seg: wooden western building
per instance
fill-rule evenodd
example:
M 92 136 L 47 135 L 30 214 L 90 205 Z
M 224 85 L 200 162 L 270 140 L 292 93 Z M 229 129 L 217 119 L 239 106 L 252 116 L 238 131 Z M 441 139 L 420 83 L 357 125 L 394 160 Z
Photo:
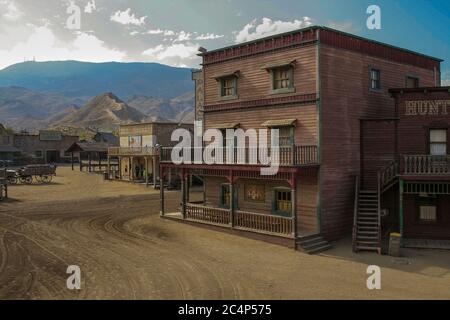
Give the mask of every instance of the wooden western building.
M 216 128 L 222 130 L 232 128 L 250 129 L 279 128 L 281 165 L 277 175 L 261 176 L 260 165 L 246 163 L 237 165 L 227 164 L 216 165 L 194 164 L 176 165 L 164 158 L 161 167 L 163 176 L 169 168 L 179 168 L 183 183 L 180 213 L 164 213 L 163 188 L 161 194 L 162 212 L 165 216 L 219 226 L 238 232 L 315 253 L 329 247 L 327 242 L 338 239 L 352 232 L 355 216 L 355 181 L 361 179 L 361 136 L 361 119 L 376 118 L 393 119 L 397 116 L 395 100 L 388 89 L 409 86 L 433 87 L 440 85 L 440 63 L 439 59 L 323 27 L 309 27 L 302 29 L 212 51 L 204 51 L 200 54 L 203 58 L 202 79 L 196 74 L 196 84 L 201 83 L 200 97 L 204 129 Z M 204 199 L 199 203 L 191 203 L 186 193 L 186 178 L 192 174 L 204 176 Z M 390 142 L 393 137 L 382 134 L 378 138 Z
M 184 128 L 192 131 L 193 125 L 189 124 L 170 122 L 150 122 L 146 123 L 126 124 L 119 126 L 119 142 L 120 146 L 108 148 L 108 161 L 112 158 L 118 158 L 119 169 L 117 177 L 122 180 L 139 182 L 152 183 L 155 188 L 159 178 L 159 157 L 158 146 L 162 145 L 169 146 L 175 145 L 171 140 L 171 135 L 174 130 L 178 128 Z
M 450 158 L 449 154 L 450 124 L 450 87 L 420 87 L 393 89 L 389 90 L 395 102 L 395 117 L 388 119 L 361 119 L 362 136 L 361 141 L 361 160 L 362 184 L 357 198 L 365 200 L 367 208 L 368 190 L 372 190 L 372 196 L 380 202 L 372 216 L 380 220 L 381 228 L 379 236 L 381 237 L 395 231 L 402 235 L 405 246 L 422 246 L 426 243 L 433 245 L 433 240 L 439 239 L 450 240 Z M 366 248 L 364 237 L 357 239 L 371 226 L 363 222 L 368 220 L 368 210 L 360 209 L 355 211 L 355 221 L 362 221 L 363 224 L 356 222 L 354 237 L 355 249 Z M 426 242 L 418 241 L 425 238 Z

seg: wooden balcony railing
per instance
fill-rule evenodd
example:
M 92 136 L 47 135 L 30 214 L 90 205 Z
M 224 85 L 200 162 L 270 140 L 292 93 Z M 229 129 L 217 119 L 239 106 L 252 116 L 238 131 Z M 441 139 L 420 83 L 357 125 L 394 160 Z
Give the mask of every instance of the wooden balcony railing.
M 122 155 L 129 156 L 134 156 L 132 155 L 141 156 L 146 155 L 148 156 L 157 155 L 159 150 L 155 147 L 111 147 L 109 148 L 108 149 L 108 155 L 111 156 L 118 156 Z
M 232 154 L 229 156 L 229 150 L 225 147 L 219 149 L 218 154 L 210 153 L 205 154 L 206 157 L 202 158 L 202 163 L 207 164 L 230 164 L 253 165 L 267 165 L 274 162 L 271 148 L 255 148 L 257 147 L 240 148 L 236 147 L 232 149 Z M 283 146 L 278 148 L 279 160 L 279 166 L 286 166 L 309 165 L 318 164 L 317 147 L 316 145 L 303 145 L 301 146 Z M 171 154 L 172 152 L 172 147 L 161 147 L 161 162 L 172 162 Z M 189 148 L 190 155 L 189 159 L 195 160 L 194 155 L 196 152 L 203 157 L 204 149 Z
M 418 155 L 404 155 L 402 162 L 402 173 L 405 175 L 450 175 L 450 156 Z
M 230 223 L 231 219 L 230 214 L 230 210 L 224 209 L 222 208 L 210 207 L 197 204 L 187 203 L 186 206 L 186 219 L 214 224 L 227 225 Z
M 235 227 L 241 229 L 266 232 L 276 234 L 291 236 L 293 232 L 293 227 L 292 218 L 285 217 L 272 215 L 249 212 L 239 210 L 235 210 Z

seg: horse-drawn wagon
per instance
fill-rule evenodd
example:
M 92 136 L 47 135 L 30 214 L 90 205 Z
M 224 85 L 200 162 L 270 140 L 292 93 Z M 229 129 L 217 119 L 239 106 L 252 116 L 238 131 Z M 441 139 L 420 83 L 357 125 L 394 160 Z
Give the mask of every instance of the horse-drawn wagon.
M 53 177 L 56 173 L 56 165 L 28 165 L 16 170 L 7 170 L 6 177 L 9 184 L 16 184 L 20 181 L 22 183 L 27 184 L 31 184 L 35 180 L 40 183 L 50 183 Z

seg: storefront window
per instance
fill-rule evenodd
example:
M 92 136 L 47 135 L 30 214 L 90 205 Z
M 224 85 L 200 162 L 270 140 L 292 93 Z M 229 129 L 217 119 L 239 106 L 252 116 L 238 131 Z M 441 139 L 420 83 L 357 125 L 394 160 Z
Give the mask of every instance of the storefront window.
M 430 154 L 433 155 L 446 155 L 447 153 L 447 130 L 445 129 L 431 129 L 430 132 Z

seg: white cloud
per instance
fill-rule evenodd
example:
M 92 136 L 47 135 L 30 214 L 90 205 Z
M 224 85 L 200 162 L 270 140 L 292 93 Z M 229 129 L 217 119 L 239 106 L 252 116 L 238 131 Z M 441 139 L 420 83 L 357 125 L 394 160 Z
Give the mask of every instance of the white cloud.
M 441 85 L 444 86 L 450 86 L 450 79 L 444 79 L 440 82 L 442 82 Z
M 158 28 L 159 29 L 148 30 L 147 33 L 150 34 L 163 34 L 164 32 L 164 30 L 162 30 Z
M 192 34 L 184 31 L 182 30 L 177 34 L 177 38 L 173 41 L 176 42 L 180 42 L 192 40 L 191 39 Z
M 96 5 L 95 0 L 91 0 L 93 1 L 89 1 L 86 5 L 84 9 L 84 12 L 87 13 L 94 13 L 92 12 L 96 11 Z
M 133 25 L 140 26 L 145 24 L 145 19 L 146 21 L 147 16 L 143 16 L 139 18 L 136 17 L 134 13 L 132 14 L 131 15 L 131 10 L 129 7 L 128 9 L 124 11 L 120 11 L 120 10 L 111 15 L 110 20 L 113 21 L 117 22 L 124 25 Z
M 141 54 L 146 57 L 149 61 L 156 62 L 164 63 L 169 65 L 178 66 L 193 66 L 198 64 L 199 60 L 197 55 L 199 46 L 198 44 L 186 43 L 172 43 L 174 44 L 166 45 L 160 44 L 154 47 L 147 49 Z
M 73 60 L 97 62 L 116 61 L 121 61 L 125 58 L 126 53 L 118 50 L 107 48 L 102 41 L 93 35 L 82 32 L 78 32 L 75 39 L 71 43 L 61 42 L 47 25 L 39 27 L 35 27 L 29 37 L 24 41 L 18 43 L 8 50 L 0 50 L 0 69 L 15 63 L 22 62 L 24 58 L 29 60 L 34 58 L 38 61 L 50 61 Z
M 307 27 L 312 25 L 312 19 L 304 16 L 302 20 L 287 21 L 273 20 L 267 17 L 263 18 L 261 23 L 257 24 L 257 20 L 255 19 L 243 27 L 243 29 L 235 32 L 235 42 L 237 43 L 249 41 L 254 40 L 259 38 L 276 34 L 290 31 L 301 28 Z
M 205 33 L 207 34 L 202 34 L 196 37 L 195 40 L 211 40 L 221 38 L 225 36 L 223 35 L 219 35 L 211 33 Z
M 15 21 L 19 19 L 23 14 L 23 12 L 21 12 L 17 6 L 16 2 L 12 0 L 1 0 L 0 3 L 0 7 L 1 17 L 7 19 L 5 20 Z

